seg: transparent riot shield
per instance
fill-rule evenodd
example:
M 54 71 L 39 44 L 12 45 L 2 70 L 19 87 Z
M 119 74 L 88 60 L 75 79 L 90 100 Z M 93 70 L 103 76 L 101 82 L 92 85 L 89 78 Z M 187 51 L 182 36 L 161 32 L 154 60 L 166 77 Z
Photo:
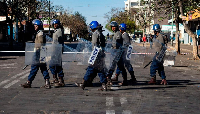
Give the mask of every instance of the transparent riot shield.
M 177 55 L 177 52 L 175 48 L 171 47 L 167 47 L 166 53 L 165 54 L 164 61 L 163 65 L 166 66 L 171 66 L 175 65 L 175 59 Z
M 60 44 L 42 44 L 30 43 L 26 43 L 25 56 L 25 65 L 38 65 L 43 63 L 44 64 L 52 65 L 53 66 L 57 65 L 61 65 L 61 59 L 62 49 L 62 45 Z
M 127 60 L 124 62 L 129 62 L 130 60 L 130 64 L 131 63 L 133 67 L 143 67 L 143 65 L 144 65 L 146 61 L 144 60 L 149 59 L 149 56 L 145 54 L 147 53 L 146 47 L 145 47 L 140 43 L 134 43 L 130 46 L 132 46 L 132 51 L 131 56 L 129 60 L 126 59 L 129 57 L 124 57 L 124 60 Z M 131 52 L 129 48 L 126 48 L 124 55 L 125 54 L 124 56 L 126 56 L 130 55 L 130 51 Z
M 176 54 L 177 56 L 176 50 L 172 47 L 168 47 L 164 45 L 166 44 L 163 44 L 157 40 L 155 38 L 153 41 L 153 45 L 152 47 L 150 43 L 145 43 L 145 45 L 141 43 L 136 43 L 132 44 L 133 48 L 133 54 L 132 52 L 133 58 L 131 56 L 131 63 L 135 65 L 135 61 L 134 63 L 135 60 L 137 62 L 139 61 L 144 64 L 141 66 L 140 64 L 140 66 L 145 68 L 146 67 L 151 64 L 152 61 L 155 56 L 156 56 L 156 59 L 161 62 L 164 61 L 164 66 L 169 66 L 174 65 Z M 135 59 L 139 57 L 141 59 L 137 60 L 139 59 L 136 60 Z M 158 53 L 157 50 L 158 51 L 158 48 L 161 49 Z M 157 52 L 157 54 L 155 53 Z M 133 62 L 132 60 L 134 60 Z M 158 44 L 155 44 L 156 43 Z
M 77 64 L 88 65 L 88 60 L 91 55 L 92 51 L 93 51 L 92 47 L 92 43 L 91 42 L 86 40 L 82 38 L 79 40 L 79 42 L 76 48 L 76 52 L 74 55 L 75 61 L 76 61 L 79 63 Z

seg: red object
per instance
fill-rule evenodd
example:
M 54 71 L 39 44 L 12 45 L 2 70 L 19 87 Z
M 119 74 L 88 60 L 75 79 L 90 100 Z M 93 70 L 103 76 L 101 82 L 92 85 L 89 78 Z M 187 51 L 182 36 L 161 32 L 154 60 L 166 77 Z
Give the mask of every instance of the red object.
M 144 35 L 143 39 L 143 42 L 146 42 L 146 37 Z

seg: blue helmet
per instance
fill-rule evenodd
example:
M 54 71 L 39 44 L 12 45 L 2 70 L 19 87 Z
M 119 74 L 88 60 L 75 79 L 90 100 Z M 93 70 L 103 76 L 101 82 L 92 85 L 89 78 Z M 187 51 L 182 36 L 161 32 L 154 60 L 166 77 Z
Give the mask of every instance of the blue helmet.
M 60 21 L 57 19 L 53 19 L 51 23 L 51 25 L 57 24 L 60 25 Z
M 90 24 L 90 28 L 93 29 L 98 28 L 99 24 L 97 21 L 92 21 Z
M 39 29 L 43 29 L 43 24 L 41 20 L 37 19 L 33 20 L 32 23 L 34 25 L 38 25 L 39 27 Z
M 126 24 L 122 23 L 119 25 L 119 29 L 123 31 L 126 31 L 127 28 Z
M 160 25 L 158 24 L 154 24 L 153 26 L 153 30 L 156 31 L 161 31 Z
M 111 27 L 118 27 L 118 23 L 116 21 L 112 21 L 110 24 Z

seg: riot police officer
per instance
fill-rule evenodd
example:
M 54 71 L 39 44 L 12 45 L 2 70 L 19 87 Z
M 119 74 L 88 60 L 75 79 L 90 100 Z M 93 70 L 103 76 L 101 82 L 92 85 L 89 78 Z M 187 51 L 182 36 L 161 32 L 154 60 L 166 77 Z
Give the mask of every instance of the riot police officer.
M 130 64 L 130 60 L 126 60 L 127 50 L 129 45 L 131 45 L 131 41 L 130 37 L 126 31 L 127 27 L 126 24 L 123 23 L 119 25 L 119 29 L 122 35 L 123 41 L 123 46 L 124 50 L 123 57 L 123 61 L 125 65 L 126 69 L 127 69 L 131 76 L 131 81 L 133 85 L 136 81 L 136 80 L 133 69 L 132 65 Z M 115 77 L 111 79 L 113 80 L 111 81 L 118 81 L 118 77 L 120 72 L 119 68 L 117 68 Z M 127 77 L 123 76 L 123 79 L 126 80 L 127 80 Z M 126 81 L 123 81 L 126 82 L 121 84 L 123 85 L 127 85 Z
M 27 88 L 31 88 L 32 81 L 33 81 L 37 73 L 37 72 L 39 69 L 39 67 L 41 71 L 45 80 L 45 84 L 44 87 L 48 89 L 50 89 L 51 88 L 49 79 L 50 79 L 48 71 L 45 63 L 39 63 L 37 64 L 33 64 L 31 65 L 31 69 L 30 73 L 28 77 L 28 81 L 24 84 L 21 84 L 22 87 Z M 37 60 L 37 56 L 41 53 L 39 53 L 40 51 L 40 49 L 44 42 L 45 44 L 46 42 L 46 40 L 43 34 L 43 25 L 42 21 L 41 21 L 37 19 L 34 19 L 32 23 L 34 24 L 35 32 L 36 32 L 35 37 L 35 41 L 34 39 L 35 45 L 35 54 L 34 58 L 36 58 L 35 60 Z
M 64 75 L 63 71 L 62 64 L 59 66 L 60 65 L 54 66 L 49 65 L 51 66 L 49 66 L 50 70 L 53 75 L 53 79 L 54 79 L 52 83 L 52 85 L 53 83 L 55 87 L 60 87 L 65 86 L 64 79 L 63 80 Z M 64 40 L 63 36 L 64 38 L 64 33 L 62 29 L 61 30 L 61 25 L 59 20 L 57 19 L 53 19 L 51 25 L 52 23 L 52 25 L 54 29 L 53 38 L 53 42 L 51 43 L 56 44 L 62 44 L 63 47 L 64 45 Z M 59 79 L 58 81 L 57 75 L 58 74 Z
M 111 85 L 112 85 L 112 81 L 111 78 L 115 69 L 116 65 L 119 67 L 120 71 L 122 71 L 123 80 L 123 84 L 125 84 L 126 86 L 127 82 L 127 73 L 125 67 L 124 69 L 123 56 L 122 58 L 123 52 L 123 40 L 121 32 L 120 33 L 118 25 L 116 21 L 112 21 L 110 24 L 111 28 L 114 33 L 114 35 L 112 41 L 112 46 L 113 52 L 117 52 L 117 56 L 116 57 L 114 53 L 114 58 L 119 59 L 117 60 L 113 60 L 111 63 L 107 76 L 108 83 L 106 84 Z M 111 57 L 113 57 L 112 55 Z
M 83 91 L 86 86 L 91 86 L 92 84 L 93 79 L 95 78 L 97 74 L 98 74 L 100 78 L 100 82 L 102 83 L 102 87 L 98 90 L 105 90 L 105 91 L 107 90 L 107 86 L 106 85 L 107 81 L 105 71 L 106 71 L 104 67 L 105 65 L 104 66 L 105 62 L 104 60 L 105 54 L 104 52 L 105 48 L 105 37 L 102 33 L 101 27 L 99 23 L 97 21 L 93 21 L 90 23 L 90 27 L 93 33 L 92 36 L 92 43 L 93 47 L 101 48 L 100 49 L 100 51 L 99 51 L 96 59 L 93 65 L 90 64 L 88 67 L 83 79 L 83 83 L 79 85 L 82 89 L 83 89 Z
M 161 30 L 161 29 L 159 24 L 154 24 L 153 27 L 154 32 L 156 39 L 154 41 L 154 47 L 156 51 L 156 53 L 151 64 L 150 69 L 150 76 L 152 77 L 150 81 L 149 80 L 148 84 L 156 84 L 156 72 L 158 69 L 158 73 L 162 79 L 161 83 L 160 84 L 166 85 L 167 83 L 165 74 L 164 69 L 163 62 L 162 58 L 160 61 L 159 58 L 159 57 L 164 55 L 161 55 L 166 53 L 162 53 L 166 51 L 161 51 L 165 48 L 164 39 L 164 38 L 162 34 L 160 34 Z

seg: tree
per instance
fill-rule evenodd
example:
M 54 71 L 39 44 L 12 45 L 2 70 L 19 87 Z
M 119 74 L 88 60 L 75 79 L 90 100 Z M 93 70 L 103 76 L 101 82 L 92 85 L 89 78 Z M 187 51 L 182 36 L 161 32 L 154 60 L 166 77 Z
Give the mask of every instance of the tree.
M 86 18 L 79 13 L 80 12 L 75 12 L 74 14 L 70 14 L 64 13 L 63 15 L 59 16 L 58 17 L 59 21 L 60 20 L 64 27 L 69 27 L 71 32 L 71 34 L 75 35 L 74 36 L 78 34 L 80 38 L 81 37 L 85 37 L 86 39 L 88 32 L 86 22 Z
M 107 18 L 107 22 L 108 22 L 105 27 L 110 31 L 112 31 L 110 25 L 109 26 L 110 22 L 115 21 L 119 24 L 124 23 L 127 25 L 127 32 L 130 33 L 134 33 L 134 32 L 137 27 L 135 24 L 135 20 L 134 22 L 133 18 L 131 18 L 129 12 L 124 11 L 119 8 L 112 8 L 110 12 L 106 13 L 104 17 Z
M 182 17 L 183 16 L 185 15 L 183 14 L 188 14 L 189 11 L 193 11 L 194 10 L 200 5 L 200 1 L 198 0 L 178 0 L 178 6 Z M 183 20 L 183 24 L 186 32 L 188 33 L 191 38 L 192 36 L 193 44 L 193 59 L 197 60 L 197 59 L 199 60 L 198 52 L 197 39 L 197 35 L 192 32 L 189 27 L 187 23 L 186 24 L 186 20 Z
M 159 17 L 161 21 L 164 19 L 172 16 L 172 12 L 173 13 L 175 17 L 174 22 L 175 20 L 176 30 L 176 43 L 175 47 L 178 53 L 180 54 L 180 46 L 178 34 L 179 34 L 179 23 L 183 23 L 185 31 L 189 34 L 190 38 L 191 36 L 193 40 L 193 59 L 198 59 L 198 54 L 196 36 L 190 29 L 188 25 L 184 20 L 182 21 L 179 16 L 180 16 L 181 13 L 182 17 L 185 13 L 187 15 L 189 11 L 193 11 L 195 9 L 199 6 L 200 2 L 199 0 L 170 0 L 172 1 L 166 0 L 141 0 L 144 4 L 147 3 L 150 10 L 154 12 L 154 15 L 150 16 L 154 18 L 157 17 Z M 147 7 L 143 7 L 144 10 Z

